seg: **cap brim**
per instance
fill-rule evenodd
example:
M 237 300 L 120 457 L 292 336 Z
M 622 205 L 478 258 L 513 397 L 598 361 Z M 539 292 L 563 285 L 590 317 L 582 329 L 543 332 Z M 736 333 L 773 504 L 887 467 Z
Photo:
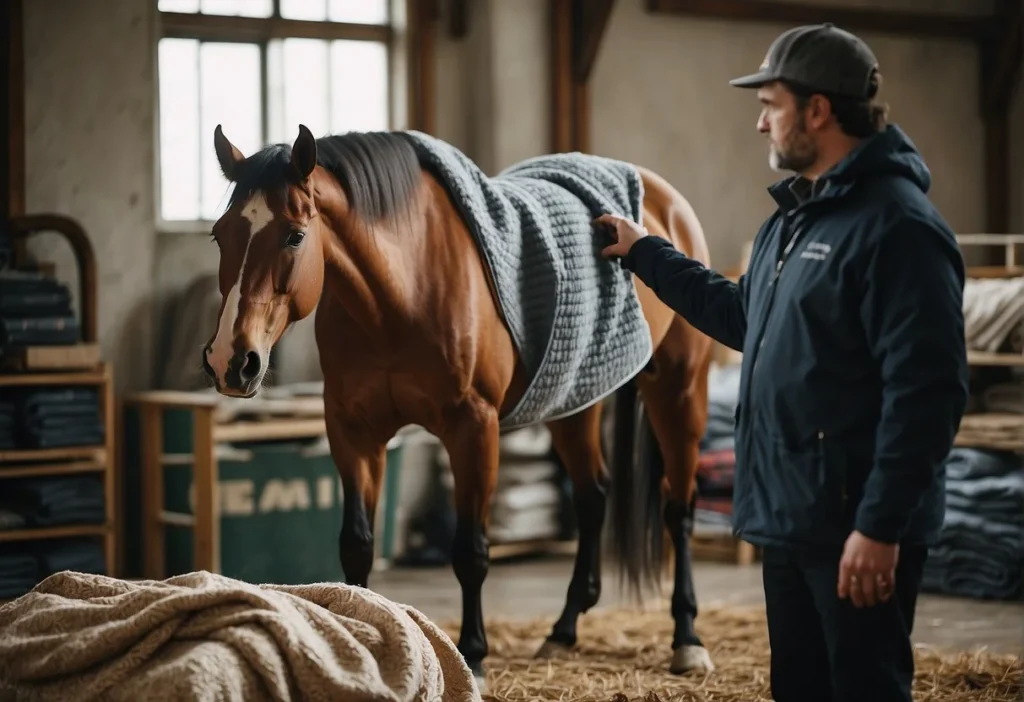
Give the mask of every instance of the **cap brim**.
M 729 81 L 730 85 L 743 88 L 758 88 L 763 86 L 776 80 L 776 78 L 767 72 L 763 71 L 733 79 Z

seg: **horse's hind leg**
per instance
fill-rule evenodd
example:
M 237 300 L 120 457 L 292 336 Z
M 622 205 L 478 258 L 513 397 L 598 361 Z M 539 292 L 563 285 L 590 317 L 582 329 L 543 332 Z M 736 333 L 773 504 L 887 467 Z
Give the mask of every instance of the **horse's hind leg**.
M 572 481 L 579 533 L 577 554 L 564 609 L 547 640 L 538 653 L 541 657 L 556 654 L 558 650 L 576 645 L 577 617 L 597 604 L 601 591 L 600 539 L 605 517 L 606 495 L 609 478 L 602 456 L 600 431 L 601 407 L 598 403 L 575 415 L 548 424 L 554 446 Z
M 677 317 L 654 357 L 653 372 L 640 374 L 638 385 L 656 442 L 651 442 L 651 451 L 660 452 L 669 491 L 664 511 L 665 524 L 674 546 L 674 588 L 671 606 L 675 627 L 672 645 L 674 652 L 671 667 L 672 673 L 705 672 L 713 669 L 713 664 L 694 628 L 697 606 L 692 574 L 689 540 L 693 527 L 693 506 L 700 441 L 705 431 L 707 416 L 707 388 L 711 342 Z

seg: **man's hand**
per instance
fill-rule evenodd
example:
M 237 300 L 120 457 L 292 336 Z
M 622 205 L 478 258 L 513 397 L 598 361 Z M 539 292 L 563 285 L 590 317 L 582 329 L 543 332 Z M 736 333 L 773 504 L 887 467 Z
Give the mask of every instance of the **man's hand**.
M 886 602 L 891 598 L 895 581 L 895 572 L 899 550 L 898 544 L 889 544 L 875 541 L 854 530 L 846 541 L 842 557 L 839 565 L 838 594 L 842 600 L 849 596 L 856 607 L 873 606 L 879 602 Z
M 602 249 L 602 255 L 606 257 L 625 257 L 633 245 L 637 241 L 648 235 L 646 230 L 627 218 L 613 214 L 606 214 L 597 218 L 594 222 L 608 227 L 611 231 L 611 238 L 616 242 Z

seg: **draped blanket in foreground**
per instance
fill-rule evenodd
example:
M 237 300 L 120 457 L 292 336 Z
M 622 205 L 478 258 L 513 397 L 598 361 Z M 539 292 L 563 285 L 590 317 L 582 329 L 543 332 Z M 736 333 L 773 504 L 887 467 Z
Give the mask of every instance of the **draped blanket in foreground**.
M 607 243 L 591 223 L 599 215 L 612 212 L 642 222 L 643 185 L 636 168 L 624 162 L 578 153 L 537 157 L 514 165 L 492 178 L 485 175 L 470 159 L 449 144 L 419 132 L 407 132 L 426 167 L 440 178 L 474 235 L 495 285 L 501 311 L 528 372 L 529 386 L 521 402 L 502 419 L 502 427 L 515 427 L 565 416 L 603 399 L 643 369 L 652 354 L 650 334 L 628 271 L 599 255 Z
M 365 589 L 339 584 L 285 585 L 253 585 L 203 571 L 156 581 L 133 582 L 67 571 L 46 578 L 27 594 L 0 608 L 0 700 L 91 701 L 292 701 L 467 701 L 480 699 L 473 677 L 451 640 L 419 612 Z

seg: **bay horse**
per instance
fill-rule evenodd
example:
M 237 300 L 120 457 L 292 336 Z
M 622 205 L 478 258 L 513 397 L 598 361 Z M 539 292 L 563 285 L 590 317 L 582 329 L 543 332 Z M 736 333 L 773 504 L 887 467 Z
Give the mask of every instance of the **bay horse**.
M 214 141 L 220 167 L 233 188 L 226 210 L 211 229 L 219 251 L 219 285 L 223 297 L 216 329 L 202 352 L 202 365 L 222 395 L 253 397 L 267 372 L 269 352 L 291 324 L 316 310 L 315 333 L 323 375 L 326 430 L 345 496 L 338 552 L 347 583 L 367 587 L 373 560 L 373 523 L 385 469 L 386 443 L 404 426 L 415 423 L 437 436 L 450 454 L 457 522 L 451 562 L 462 592 L 462 617 L 458 648 L 481 684 L 488 649 L 480 593 L 489 568 L 488 518 L 499 467 L 500 419 L 524 392 L 524 370 L 498 308 L 492 283 L 467 226 L 443 186 L 422 164 L 403 132 L 355 132 L 318 138 L 302 125 L 293 144 L 271 145 L 245 158 L 217 126 Z M 564 608 L 537 656 L 550 656 L 576 644 L 578 617 L 597 604 L 601 593 L 601 539 L 607 511 L 611 511 L 611 554 L 634 591 L 660 580 L 669 532 L 674 563 L 672 672 L 710 671 L 714 665 L 693 627 L 697 610 L 688 551 L 699 444 L 705 432 L 711 340 L 679 317 L 633 277 L 655 350 L 648 366 L 615 393 L 614 444 L 609 472 L 602 452 L 601 403 L 547 423 L 555 449 L 571 480 L 578 523 L 578 547 Z M 644 188 L 643 223 L 651 234 L 664 237 L 688 255 L 708 264 L 709 255 L 701 225 L 688 201 L 656 173 L 639 168 Z

